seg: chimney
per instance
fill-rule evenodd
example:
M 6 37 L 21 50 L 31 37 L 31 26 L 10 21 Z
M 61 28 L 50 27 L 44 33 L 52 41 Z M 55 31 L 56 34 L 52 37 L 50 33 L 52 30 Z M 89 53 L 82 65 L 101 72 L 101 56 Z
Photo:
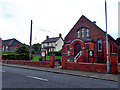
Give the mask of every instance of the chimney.
M 49 39 L 49 36 L 46 36 L 46 40 Z
M 62 37 L 62 34 L 60 32 L 59 37 Z
M 93 21 L 93 24 L 96 24 L 96 21 Z

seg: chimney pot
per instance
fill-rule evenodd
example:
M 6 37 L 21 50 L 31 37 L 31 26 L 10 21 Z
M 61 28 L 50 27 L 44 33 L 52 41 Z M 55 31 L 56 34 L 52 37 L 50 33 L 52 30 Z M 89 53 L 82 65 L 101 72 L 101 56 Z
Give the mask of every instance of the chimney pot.
M 49 36 L 46 36 L 46 39 L 49 39 Z
M 60 32 L 59 37 L 62 37 L 62 34 Z

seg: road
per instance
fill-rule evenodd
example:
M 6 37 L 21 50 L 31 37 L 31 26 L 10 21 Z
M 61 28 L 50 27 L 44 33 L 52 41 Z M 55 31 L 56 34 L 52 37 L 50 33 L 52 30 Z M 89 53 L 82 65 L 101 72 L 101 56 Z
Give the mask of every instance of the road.
M 2 69 L 2 88 L 118 88 L 118 83 L 113 81 L 109 81 L 97 79 L 89 78 L 85 77 L 77 76 L 62 74 L 55 73 L 51 72 L 42 71 L 34 70 L 19 68 L 3 66 Z

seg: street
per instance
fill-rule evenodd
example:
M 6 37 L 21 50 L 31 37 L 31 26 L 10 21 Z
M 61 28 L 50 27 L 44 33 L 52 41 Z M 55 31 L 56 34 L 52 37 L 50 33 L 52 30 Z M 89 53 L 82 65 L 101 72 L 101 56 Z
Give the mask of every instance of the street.
M 113 81 L 109 81 L 97 79 L 90 78 L 77 76 L 62 74 L 55 73 L 51 72 L 42 71 L 34 70 L 19 68 L 12 67 L 2 66 L 2 88 L 118 88 L 118 83 Z

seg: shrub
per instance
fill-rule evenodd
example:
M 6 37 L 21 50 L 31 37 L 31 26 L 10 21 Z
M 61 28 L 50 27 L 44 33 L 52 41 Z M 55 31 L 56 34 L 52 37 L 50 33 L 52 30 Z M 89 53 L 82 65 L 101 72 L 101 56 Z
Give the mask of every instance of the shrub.
M 20 54 L 16 55 L 18 54 L 14 55 L 2 55 L 3 60 L 29 60 L 29 54 L 25 53 L 21 53 L 23 54 Z M 32 57 L 33 59 L 33 54 Z
M 58 51 L 52 51 L 48 53 L 48 55 L 53 54 L 55 54 L 57 56 L 62 56 L 62 50 Z
M 24 45 L 20 45 L 20 46 L 16 48 L 16 52 L 21 53 L 29 53 L 29 49 L 26 45 L 22 44 Z

